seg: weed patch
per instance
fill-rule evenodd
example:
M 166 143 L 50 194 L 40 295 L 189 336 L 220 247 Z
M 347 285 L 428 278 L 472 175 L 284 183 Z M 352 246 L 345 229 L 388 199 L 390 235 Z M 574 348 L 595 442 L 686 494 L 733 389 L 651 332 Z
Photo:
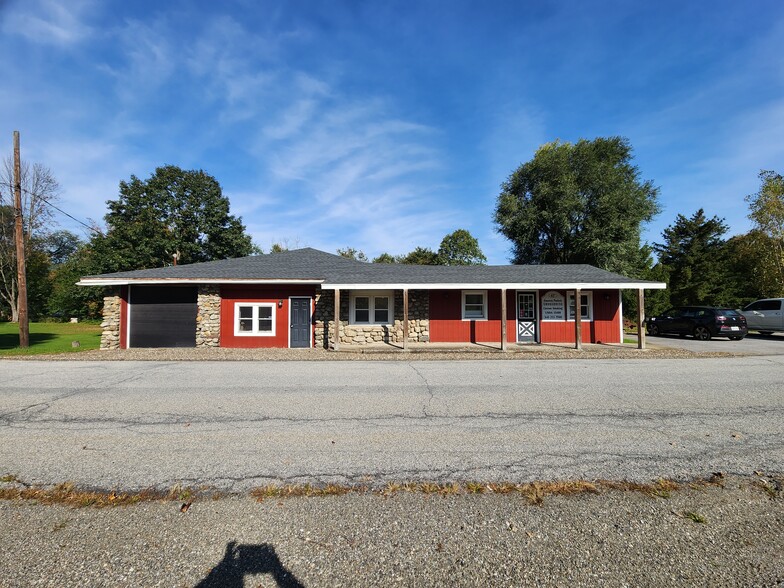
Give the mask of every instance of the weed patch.
M 517 495 L 534 505 L 542 505 L 547 497 L 586 494 L 597 494 L 613 491 L 638 492 L 653 498 L 668 498 L 682 486 L 671 480 L 661 479 L 649 484 L 624 481 L 599 480 L 593 482 L 580 480 L 545 482 L 541 481 L 518 484 L 507 482 L 478 482 L 474 481 L 462 483 L 418 482 L 391 482 L 379 489 L 364 485 L 314 484 L 265 485 L 250 490 L 250 496 L 261 502 L 267 499 L 338 496 L 349 494 L 372 494 L 387 496 L 402 493 L 448 496 L 486 494 Z M 77 507 L 92 507 L 121 506 L 152 501 L 176 501 L 190 505 L 197 498 L 218 500 L 228 495 L 205 486 L 198 489 L 176 485 L 167 490 L 148 489 L 137 492 L 97 491 L 81 489 L 69 482 L 50 487 L 30 486 L 11 473 L 0 478 L 0 500 L 30 500 L 45 504 L 59 504 Z M 780 486 L 777 481 L 755 480 L 753 484 L 775 499 L 780 493 Z M 723 481 L 711 478 L 688 483 L 685 487 L 694 489 L 712 485 L 723 487 Z
M 99 508 L 113 506 L 125 506 L 142 502 L 174 500 L 184 492 L 180 489 L 167 491 L 160 491 L 149 489 L 134 493 L 93 491 L 80 489 L 70 482 L 66 482 L 55 486 L 46 488 L 24 485 L 0 487 L 0 500 L 29 500 L 44 504 L 57 504 L 80 508 L 91 507 Z M 17 480 L 12 480 L 19 484 L 24 484 Z
M 776 481 L 773 482 L 768 480 L 756 480 L 751 484 L 755 487 L 759 488 L 763 491 L 772 499 L 776 499 L 781 492 L 781 488 Z
M 507 482 L 499 483 L 467 482 L 463 483 L 409 482 L 396 483 L 392 482 L 379 489 L 374 489 L 363 486 L 340 486 L 336 485 L 316 486 L 307 484 L 303 485 L 269 485 L 255 488 L 250 495 L 258 500 L 313 496 L 341 495 L 351 493 L 372 493 L 384 496 L 389 496 L 399 493 L 417 493 L 425 495 L 439 495 L 443 496 L 462 495 L 491 494 L 507 495 L 512 494 L 520 496 L 533 505 L 542 505 L 547 496 L 565 496 L 583 494 L 597 494 L 603 491 L 636 491 L 652 497 L 668 498 L 672 491 L 679 489 L 678 483 L 668 480 L 660 480 L 652 484 L 605 481 L 591 482 L 578 480 L 574 481 L 539 482 L 518 484 Z
M 683 513 L 684 518 L 688 519 L 700 524 L 707 524 L 707 519 L 700 514 L 694 511 L 687 511 Z

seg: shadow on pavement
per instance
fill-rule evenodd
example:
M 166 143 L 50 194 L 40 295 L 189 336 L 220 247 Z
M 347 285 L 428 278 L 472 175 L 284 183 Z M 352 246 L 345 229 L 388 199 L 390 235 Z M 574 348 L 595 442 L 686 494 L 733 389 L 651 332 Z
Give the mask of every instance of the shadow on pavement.
M 295 576 L 283 566 L 273 546 L 266 544 L 254 545 L 242 544 L 238 545 L 234 540 L 227 544 L 223 560 L 211 570 L 207 577 L 197 584 L 195 588 L 243 588 L 245 576 L 260 574 L 270 574 L 279 588 L 303 588 L 303 584 L 298 581 Z

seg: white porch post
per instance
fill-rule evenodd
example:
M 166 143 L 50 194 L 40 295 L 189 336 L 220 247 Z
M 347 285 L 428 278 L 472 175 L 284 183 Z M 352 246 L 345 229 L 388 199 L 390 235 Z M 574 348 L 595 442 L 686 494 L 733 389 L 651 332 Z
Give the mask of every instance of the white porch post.
M 408 289 L 404 287 L 403 292 L 403 351 L 407 350 L 409 334 L 409 304 Z
M 334 301 L 334 340 L 333 351 L 339 351 L 340 327 L 340 292 L 339 288 L 335 288 Z
M 575 335 L 575 349 L 580 350 L 582 349 L 581 324 L 581 291 L 578 287 L 575 291 L 574 302 Z
M 501 290 L 501 349 L 504 353 L 507 349 L 507 291 L 504 287 Z

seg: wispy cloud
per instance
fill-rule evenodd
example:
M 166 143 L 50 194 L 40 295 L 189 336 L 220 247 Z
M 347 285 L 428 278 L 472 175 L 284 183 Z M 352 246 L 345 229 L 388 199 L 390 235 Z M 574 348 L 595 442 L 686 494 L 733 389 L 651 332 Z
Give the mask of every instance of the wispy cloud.
M 24 2 L 10 2 L 6 8 L 0 7 L 0 15 L 4 15 L 0 29 L 4 35 L 18 34 L 24 37 L 30 42 L 38 44 L 65 46 L 74 44 L 82 41 L 91 35 L 92 29 L 82 18 L 95 6 L 92 0 L 74 0 L 66 4 L 52 0 L 29 0 Z

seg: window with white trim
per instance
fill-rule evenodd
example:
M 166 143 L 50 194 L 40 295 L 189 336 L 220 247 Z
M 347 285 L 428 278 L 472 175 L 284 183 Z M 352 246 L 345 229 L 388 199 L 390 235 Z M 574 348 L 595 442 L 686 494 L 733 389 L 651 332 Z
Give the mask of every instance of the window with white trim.
M 487 291 L 462 291 L 462 320 L 487 320 Z
M 580 309 L 582 321 L 592 321 L 592 292 L 581 293 Z M 569 293 L 568 298 L 568 316 L 567 320 L 571 321 L 575 321 L 575 311 L 574 307 L 575 303 L 574 297 L 574 293 Z
M 234 317 L 234 334 L 237 336 L 274 336 L 276 328 L 276 320 L 275 303 L 236 303 Z
M 350 324 L 365 325 L 387 325 L 392 323 L 393 317 L 393 292 L 379 292 L 367 293 L 359 292 L 357 293 L 352 293 L 350 300 Z

